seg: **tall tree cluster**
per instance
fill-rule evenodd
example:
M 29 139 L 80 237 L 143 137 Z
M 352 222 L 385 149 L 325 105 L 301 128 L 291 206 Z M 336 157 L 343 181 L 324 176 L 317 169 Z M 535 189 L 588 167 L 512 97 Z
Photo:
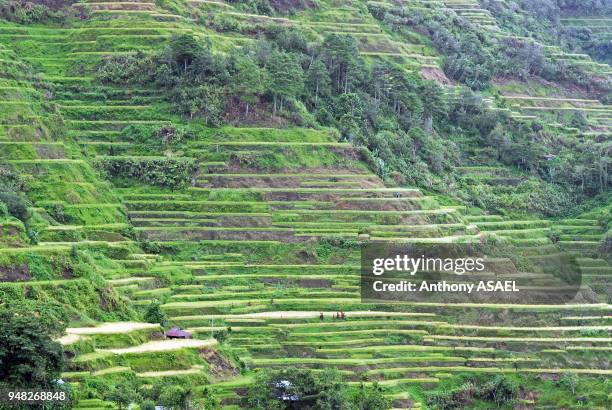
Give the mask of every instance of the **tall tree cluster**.
M 425 80 L 416 72 L 410 72 L 392 60 L 382 59 L 367 61 L 360 55 L 356 40 L 350 35 L 329 33 L 320 43 L 311 43 L 297 30 L 277 28 L 252 43 L 226 54 L 214 52 L 210 44 L 185 34 L 175 37 L 156 56 L 111 56 L 100 65 L 98 73 L 100 80 L 107 82 L 154 84 L 164 89 L 173 109 L 191 119 L 202 121 L 210 127 L 229 121 L 244 123 L 266 123 L 266 118 L 302 126 L 324 125 L 338 129 L 342 138 L 361 148 L 362 156 L 381 177 L 402 184 L 410 184 L 460 197 L 490 197 L 494 200 L 481 203 L 485 208 L 518 210 L 516 201 L 500 203 L 495 188 L 485 187 L 491 195 L 478 195 L 457 183 L 458 176 L 453 167 L 467 163 L 476 147 L 491 165 L 502 164 L 517 168 L 539 180 L 542 187 L 524 186 L 542 195 L 519 206 L 521 210 L 557 215 L 572 207 L 572 196 L 597 194 L 607 189 L 610 183 L 609 153 L 599 144 L 552 143 L 540 124 L 518 124 L 502 112 L 488 110 L 484 101 L 472 93 L 466 92 L 449 97 L 437 83 Z M 469 25 L 449 28 L 447 20 L 397 10 L 382 17 L 385 21 L 397 30 L 422 24 L 447 53 L 445 68 L 451 75 L 475 88 L 482 88 L 498 70 L 514 70 L 514 75 L 527 76 L 550 72 L 552 64 L 543 57 L 541 46 L 510 39 L 503 44 L 492 44 Z M 551 211 L 541 206 L 554 197 L 563 207 Z M 496 61 L 500 47 L 504 49 L 505 63 Z

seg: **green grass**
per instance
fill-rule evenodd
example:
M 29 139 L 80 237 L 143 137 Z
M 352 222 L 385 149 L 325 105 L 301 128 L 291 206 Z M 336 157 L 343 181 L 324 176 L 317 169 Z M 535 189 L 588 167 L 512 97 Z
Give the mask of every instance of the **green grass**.
M 161 2 L 155 12 L 126 10 L 95 12 L 93 18 L 65 27 L 22 26 L 0 23 L 0 38 L 17 47 L 16 55 L 36 65 L 54 85 L 53 97 L 64 122 L 59 131 L 38 129 L 51 110 L 29 79 L 0 79 L 0 95 L 4 98 L 0 129 L 0 159 L 30 179 L 28 198 L 45 223 L 38 227 L 41 244 L 0 249 L 0 260 L 27 264 L 34 276 L 31 281 L 0 284 L 0 292 L 20 301 L 28 293 L 72 308 L 70 318 L 90 324 L 121 319 L 111 309 L 135 308 L 131 320 L 142 320 L 141 313 L 153 300 L 160 301 L 172 324 L 186 327 L 198 337 L 208 337 L 212 318 L 215 330 L 233 328 L 219 351 L 250 368 L 300 366 L 314 368 L 339 367 L 354 384 L 362 374 L 381 379 L 386 394 L 402 397 L 465 373 L 513 373 L 512 362 L 517 362 L 523 373 L 579 373 L 583 377 L 610 375 L 598 359 L 609 353 L 607 304 L 553 305 L 418 303 L 401 306 L 362 304 L 359 295 L 359 246 L 356 233 L 367 230 L 375 238 L 424 242 L 481 241 L 472 223 L 482 232 L 495 233 L 539 253 L 547 250 L 533 245 L 547 243 L 550 231 L 560 232 L 561 246 L 581 250 L 594 249 L 604 231 L 600 216 L 552 221 L 521 215 L 484 215 L 467 208 L 446 206 L 449 200 L 411 188 L 388 187 L 360 161 L 350 146 L 332 129 L 249 127 L 208 128 L 191 121 L 192 139 L 167 151 L 135 145 L 121 132 L 126 125 L 187 125 L 186 121 L 171 113 L 158 90 L 97 84 L 94 75 L 101 57 L 161 47 L 166 39 L 178 32 L 210 37 L 214 49 L 227 51 L 252 40 L 234 33 L 216 34 L 210 29 L 173 16 L 186 11 L 165 9 Z M 65 379 L 114 384 L 123 377 L 141 376 L 147 384 L 159 378 L 194 381 L 196 393 L 208 388 L 235 400 L 252 381 L 252 370 L 208 385 L 208 363 L 194 350 L 114 355 L 79 346 L 76 357 L 69 361 Z M 230 13 L 244 22 L 284 22 L 307 29 L 311 40 L 330 31 L 354 33 L 369 64 L 386 55 L 398 55 L 398 64 L 414 67 L 439 64 L 439 54 L 415 33 L 387 33 L 358 2 L 345 8 L 324 0 L 317 9 L 309 8 L 285 18 Z M 91 166 L 93 157 L 108 155 L 111 146 L 119 156 L 166 156 L 198 158 L 201 169 L 199 180 L 205 187 L 154 188 L 132 181 L 105 181 Z M 526 111 L 573 111 L 606 114 L 610 109 L 586 98 L 560 98 L 546 95 L 534 97 L 506 97 Z M 100 348 L 137 346 L 154 337 L 145 331 L 91 336 L 89 342 Z M 457 170 L 465 180 L 480 182 L 515 176 L 506 166 L 465 166 Z M 589 274 L 606 275 L 610 269 L 603 259 L 582 257 L 579 262 Z M 490 20 L 481 11 L 460 13 L 477 24 Z M 75 408 L 94 408 L 108 405 L 100 399 L 85 399 Z M 270 234 L 295 233 L 300 242 L 290 243 Z M 63 277 L 67 265 L 84 277 Z M 347 321 L 331 319 L 337 309 L 346 312 Z M 248 160 L 247 166 L 231 163 L 232 155 Z M 238 236 L 202 240 L 209 233 Z M 545 349 L 564 346 L 558 357 Z M 214 13 L 230 7 L 214 7 L 204 13 Z M 74 262 L 73 253 L 87 253 Z M 281 312 L 303 313 L 298 318 Z M 159 21 L 165 13 L 172 21 Z

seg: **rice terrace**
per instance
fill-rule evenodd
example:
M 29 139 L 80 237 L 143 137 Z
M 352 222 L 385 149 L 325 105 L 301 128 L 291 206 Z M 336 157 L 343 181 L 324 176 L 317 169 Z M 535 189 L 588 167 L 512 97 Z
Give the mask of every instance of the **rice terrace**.
M 392 410 L 403 409 L 611 409 L 612 395 L 612 0 L 0 0 L 0 409 L 235 409 Z M 407 256 L 462 263 L 450 269 L 399 268 Z M 375 256 L 380 272 L 369 268 L 369 252 Z M 408 282 L 430 281 L 420 288 Z

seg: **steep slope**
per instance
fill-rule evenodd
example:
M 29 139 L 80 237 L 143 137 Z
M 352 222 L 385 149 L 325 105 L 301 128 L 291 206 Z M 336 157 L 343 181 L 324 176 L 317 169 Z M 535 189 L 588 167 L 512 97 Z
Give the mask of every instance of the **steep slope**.
M 85 290 L 67 287 L 74 279 L 61 276 L 64 258 L 78 259 L 83 251 L 98 255 L 93 271 L 129 303 L 141 311 L 158 301 L 171 324 L 183 327 L 196 337 L 190 341 L 161 340 L 159 326 L 127 322 L 85 328 L 71 325 L 62 341 L 72 359 L 63 377 L 83 393 L 75 408 L 105 408 L 104 393 L 88 386 L 98 380 L 118 385 L 136 379 L 147 385 L 161 379 L 194 387 L 196 400 L 215 393 L 225 407 L 238 406 L 257 369 L 297 366 L 318 369 L 337 366 L 351 384 L 379 382 L 398 409 L 426 406 L 425 392 L 463 375 L 520 373 L 528 381 L 520 398 L 525 406 L 555 402 L 553 397 L 538 398 L 534 391 L 547 391 L 564 374 L 576 374 L 591 387 L 587 399 L 604 408 L 605 377 L 610 375 L 607 359 L 611 346 L 609 300 L 596 298 L 571 305 L 457 305 L 441 303 L 394 306 L 361 303 L 359 291 L 360 244 L 367 241 L 434 243 L 501 241 L 520 256 L 553 256 L 561 252 L 575 252 L 590 282 L 606 285 L 611 266 L 599 257 L 597 248 L 605 232 L 597 216 L 587 214 L 561 221 L 488 215 L 411 187 L 389 187 L 370 169 L 367 153 L 344 140 L 331 128 L 207 127 L 174 114 L 157 87 L 101 85 L 94 76 L 102 58 L 138 51 L 151 52 L 174 34 L 188 33 L 209 40 L 220 52 L 253 41 L 242 33 L 218 33 L 184 17 L 199 7 L 215 19 L 229 18 L 254 24 L 296 24 L 321 34 L 331 31 L 349 32 L 359 40 L 359 51 L 370 59 L 389 58 L 450 85 L 439 66 L 437 52 L 422 38 L 415 35 L 413 44 L 380 26 L 361 3 L 329 4 L 285 18 L 244 13 L 222 2 L 189 2 L 171 12 L 151 2 L 91 2 L 92 18 L 61 28 L 1 23 L 0 33 L 7 61 L 2 73 L 16 73 L 10 62 L 20 58 L 40 70 L 43 81 L 52 84 L 45 102 L 31 79 L 5 78 L 2 83 L 7 109 L 2 111 L 2 162 L 21 175 L 33 175 L 27 194 L 40 225 L 37 246 L 27 242 L 26 227 L 11 219 L 14 229 L 1 252 L 10 256 L 1 266 L 18 266 L 20 254 L 45 256 L 54 251 L 61 262 L 49 269 L 53 277 L 19 277 L 15 283 L 2 284 L 0 290 L 37 286 L 36 280 L 53 279 L 52 283 L 40 284 L 49 295 L 84 295 Z M 499 84 L 501 108 L 506 100 L 515 119 L 548 118 L 540 112 L 578 108 L 588 114 L 589 132 L 609 132 L 603 120 L 610 107 L 588 99 L 526 95 L 532 90 L 520 83 L 508 92 Z M 512 187 L 514 177 L 507 167 L 484 166 L 476 161 L 461 169 L 466 184 L 476 181 Z M 494 19 L 474 2 L 421 2 L 442 7 L 497 32 Z M 172 146 L 134 142 L 133 133 L 176 133 L 187 128 L 187 137 Z M 500 274 L 520 275 L 509 258 L 499 258 Z M 89 317 L 100 321 L 137 318 L 129 314 L 105 317 L 94 309 Z M 84 303 L 59 300 L 77 310 L 101 304 L 98 299 Z M 168 187 L 169 169 L 175 169 L 181 183 Z M 58 124 L 47 133 L 43 118 L 56 117 Z M 92 166 L 101 168 L 112 183 L 104 182 Z
M 3 47 L 1 85 L 3 97 L 1 151 L 3 202 L 10 205 L 8 219 L 2 219 L 2 288 L 2 300 L 16 302 L 29 298 L 58 303 L 77 320 L 101 319 L 115 315 L 129 318 L 130 312 L 109 287 L 101 282 L 98 268 L 107 265 L 120 267 L 120 262 L 112 260 L 126 258 L 134 247 L 130 243 L 110 243 L 109 241 L 125 241 L 122 231 L 128 229 L 126 215 L 108 183 L 100 179 L 72 142 L 65 138 L 61 115 L 54 104 L 48 101 L 50 86 L 12 51 Z

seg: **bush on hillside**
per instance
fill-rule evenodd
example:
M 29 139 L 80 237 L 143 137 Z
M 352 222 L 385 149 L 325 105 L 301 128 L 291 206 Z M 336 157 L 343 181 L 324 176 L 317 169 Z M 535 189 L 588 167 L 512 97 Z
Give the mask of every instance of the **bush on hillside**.
M 452 410 L 465 408 L 476 401 L 484 402 L 488 406 L 493 406 L 499 408 L 505 405 L 510 405 L 517 400 L 519 389 L 517 385 L 514 381 L 503 375 L 499 375 L 492 378 L 486 379 L 479 377 L 470 378 L 462 384 L 451 389 L 439 390 L 427 393 L 427 404 L 432 407 L 441 410 Z
M 215 410 L 221 407 L 219 402 L 209 389 L 205 389 L 197 394 L 197 398 L 193 387 L 187 378 L 178 385 L 173 379 L 161 379 L 145 390 L 145 396 L 157 405 L 172 409 L 184 409 L 195 408 L 203 410 Z
M 328 368 L 316 373 L 309 369 L 287 368 L 289 369 L 275 370 L 265 369 L 258 372 L 252 385 L 249 389 L 246 401 L 250 408 L 263 410 L 296 408 L 303 409 L 319 410 L 335 408 L 341 408 L 349 410 L 385 410 L 391 408 L 391 401 L 385 397 L 381 388 L 376 384 L 372 387 L 366 387 L 362 385 L 356 389 L 352 389 L 343 381 L 342 376 L 337 370 Z
M 29 218 L 28 203 L 24 196 L 18 193 L 13 192 L 9 191 L 0 191 L 0 203 L 4 205 L 10 215 L 20 220 L 25 223 Z
M 150 400 L 144 400 L 140 405 L 140 410 L 156 410 L 156 406 L 154 401 Z
M 146 310 L 144 314 L 144 320 L 150 323 L 159 323 L 162 328 L 166 326 L 168 322 L 168 318 L 161 308 L 161 304 L 155 301 L 150 303 Z
M 14 306 L 0 305 L 0 320 L 2 327 L 0 334 L 0 389 L 15 388 L 41 389 L 54 391 L 61 390 L 61 386 L 55 382 L 59 377 L 64 365 L 64 360 L 62 346 L 51 339 L 63 333 L 63 322 L 58 315 L 56 307 L 50 304 L 24 304 L 14 303 Z
M 22 191 L 22 192 L 27 190 L 27 183 L 22 175 L 14 171 L 9 168 L 4 167 L 0 167 L 0 190 L 3 191 Z
M 11 215 L 9 211 L 8 207 L 5 203 L 1 202 L 0 203 L 0 219 L 5 219 L 9 217 Z
M 600 248 L 600 252 L 603 257 L 607 259 L 612 259 L 612 229 L 607 231 L 603 238 L 601 247 Z
M 124 55 L 113 55 L 105 57 L 99 65 L 96 73 L 97 77 L 101 82 L 109 84 L 125 85 L 129 83 L 134 83 L 142 84 L 150 81 L 154 78 L 155 73 L 152 69 L 153 63 L 151 57 L 141 52 L 137 53 Z
M 172 89 L 169 95 L 173 110 L 182 115 L 191 119 L 198 118 L 202 118 L 206 126 L 217 127 L 221 125 L 225 102 L 225 97 L 222 90 L 215 86 L 204 85 L 193 87 L 176 87 Z
M 26 223 L 30 215 L 28 209 L 28 202 L 24 194 L 27 189 L 25 180 L 17 173 L 7 168 L 0 167 L 0 207 L 2 208 L 2 212 L 0 212 L 0 218 L 5 217 L 12 216 Z
M 529 37 L 541 43 L 552 45 L 557 45 L 567 52 L 572 53 L 586 53 L 603 62 L 609 63 L 611 58 L 610 49 L 610 42 L 596 33 L 591 27 L 572 27 L 562 22 L 561 18 L 565 16 L 592 16 L 599 15 L 604 16 L 612 13 L 612 4 L 604 0 L 590 0 L 586 1 L 578 0 L 523 0 L 515 2 L 503 2 L 492 0 L 480 0 L 480 5 L 494 16 L 498 25 L 504 30 L 517 36 Z M 589 76 L 582 66 L 566 61 L 549 61 L 549 70 L 541 74 L 545 78 L 551 80 L 578 81 L 591 87 L 600 88 L 602 76 Z M 572 66 L 571 72 L 567 70 L 566 65 Z M 518 68 L 523 66 L 522 62 L 518 61 Z M 519 40 L 524 43 L 535 43 Z M 609 80 L 607 86 L 609 90 L 610 85 Z
M 138 392 L 135 383 L 128 383 L 127 381 L 123 381 L 116 384 L 112 391 L 106 396 L 106 399 L 112 401 L 117 404 L 119 410 L 127 409 L 130 408 L 130 405 L 141 400 L 141 396 Z
M 139 145 L 144 145 L 152 147 L 157 150 L 178 145 L 194 138 L 193 132 L 186 126 L 175 125 L 171 123 L 167 123 L 160 126 L 156 125 L 138 124 L 131 124 L 123 128 L 120 136 L 121 140 L 129 141 Z
M 455 13 L 449 13 L 434 9 L 413 9 L 409 7 L 403 8 L 396 7 L 381 15 L 384 22 L 395 31 L 401 31 L 403 27 L 407 27 L 414 31 L 427 35 L 438 49 L 445 55 L 444 70 L 449 77 L 465 84 L 474 89 L 481 89 L 487 86 L 493 76 L 497 73 L 496 62 L 492 50 L 493 46 L 489 39 L 468 21 Z M 383 13 L 379 12 L 379 16 Z
M 22 0 L 0 0 L 0 17 L 20 24 L 47 23 L 64 23 L 69 20 L 88 18 L 89 10 L 85 7 L 72 7 L 74 0 L 67 1 L 53 0 L 32 1 Z
M 309 8 L 317 8 L 317 3 L 312 0 L 228 0 L 228 2 L 238 9 L 244 12 L 267 15 L 272 15 L 276 12 L 282 14 L 292 14 L 298 11 Z
M 96 167 L 101 170 L 110 178 L 136 179 L 148 184 L 163 186 L 170 186 L 174 187 L 189 184 L 198 167 L 194 160 L 190 159 L 174 158 L 157 158 L 127 157 L 104 157 L 96 160 Z

